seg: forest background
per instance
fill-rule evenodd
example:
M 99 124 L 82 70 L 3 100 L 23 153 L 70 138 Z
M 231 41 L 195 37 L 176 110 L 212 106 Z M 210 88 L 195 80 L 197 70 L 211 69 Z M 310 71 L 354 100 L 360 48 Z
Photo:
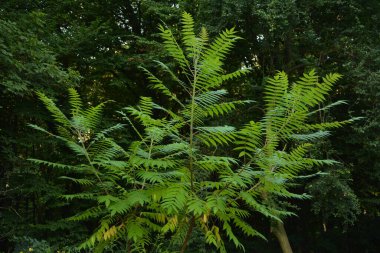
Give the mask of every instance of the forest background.
M 74 87 L 89 105 L 113 99 L 106 109 L 104 124 L 118 121 L 115 110 L 137 103 L 140 96 L 150 96 L 163 103 L 168 102 L 149 89 L 146 76 L 139 66 L 155 71 L 154 60 L 170 61 L 158 35 L 158 24 L 164 24 L 178 32 L 182 12 L 186 11 L 192 14 L 198 28 L 204 25 L 212 38 L 225 28 L 234 27 L 242 38 L 228 56 L 226 70 L 231 71 L 240 66 L 253 68 L 249 74 L 236 80 L 224 83 L 224 87 L 234 99 L 252 99 L 256 102 L 237 114 L 259 119 L 262 115 L 264 81 L 278 70 L 284 70 L 292 79 L 311 69 L 316 69 L 320 76 L 335 71 L 343 75 L 331 94 L 329 101 L 346 100 L 345 104 L 317 116 L 319 121 L 340 120 L 361 115 L 363 120 L 334 131 L 333 135 L 318 144 L 318 156 L 339 161 L 339 166 L 324 168 L 325 175 L 310 179 L 301 191 L 307 191 L 313 196 L 312 200 L 293 201 L 298 207 L 297 216 L 286 219 L 288 235 L 295 252 L 378 252 L 379 228 L 380 140 L 380 104 L 380 2 L 376 0 L 299 0 L 252 0 L 158 1 L 140 0 L 120 1 L 116 0 L 102 1 L 23 1 L 14 0 L 0 2 L 0 155 L 1 161 L 0 180 L 0 250 L 7 252 L 13 247 L 29 241 L 34 245 L 74 245 L 90 234 L 86 226 L 55 222 L 74 210 L 58 197 L 65 191 L 66 184 L 58 179 L 54 170 L 32 164 L 26 159 L 33 157 L 49 160 L 70 160 L 72 156 L 62 151 L 57 143 L 31 130 L 27 123 L 51 125 L 50 117 L 37 98 L 34 91 L 42 91 L 63 107 L 67 104 L 67 88 Z M 279 252 L 279 245 L 269 231 L 265 220 L 258 216 L 255 220 L 255 228 L 268 237 L 268 242 L 259 238 L 242 241 L 247 252 Z M 229 116 L 228 121 L 233 125 L 244 123 L 244 117 Z M 123 138 L 125 142 L 134 138 L 132 132 L 126 131 Z

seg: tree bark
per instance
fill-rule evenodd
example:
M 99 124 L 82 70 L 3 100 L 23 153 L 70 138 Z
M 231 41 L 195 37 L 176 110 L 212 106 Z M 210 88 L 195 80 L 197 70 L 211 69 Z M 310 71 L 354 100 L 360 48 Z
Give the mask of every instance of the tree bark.
M 283 253 L 293 253 L 285 228 L 283 223 L 279 221 L 273 221 L 271 227 L 271 231 L 276 237 L 279 243 Z

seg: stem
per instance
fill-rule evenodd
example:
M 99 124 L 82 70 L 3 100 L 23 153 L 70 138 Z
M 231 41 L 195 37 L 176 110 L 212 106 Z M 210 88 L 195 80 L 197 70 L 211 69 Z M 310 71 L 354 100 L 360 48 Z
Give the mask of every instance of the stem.
M 194 182 L 193 163 L 193 151 L 194 125 L 194 121 L 195 101 L 196 90 L 197 74 L 197 60 L 198 59 L 194 58 L 194 72 L 193 74 L 194 78 L 192 86 L 191 103 L 191 109 L 190 128 L 190 138 L 189 142 L 190 146 L 190 155 L 189 168 L 191 176 L 190 181 L 191 179 L 191 189 L 194 190 Z
M 148 160 L 152 159 L 151 158 L 151 154 L 153 145 L 153 139 L 152 137 L 150 143 L 149 147 Z M 143 190 L 145 186 L 146 180 L 144 179 L 142 186 L 142 190 Z
M 194 215 L 191 219 L 189 227 L 183 243 L 181 248 L 180 253 L 184 253 L 188 245 L 188 242 L 191 236 L 193 228 L 194 228 L 195 223 L 195 219 Z
M 88 161 L 90 165 L 94 170 L 94 173 L 100 183 L 103 184 L 103 182 L 99 176 L 97 172 L 97 170 L 94 166 L 90 158 L 86 148 L 84 144 L 84 138 L 81 133 L 81 131 L 77 131 L 80 141 L 81 144 L 84 151 L 85 156 Z M 107 190 L 105 189 L 106 194 L 109 194 Z
M 272 219 L 271 222 L 270 228 L 271 232 L 275 235 L 279 243 L 283 253 L 293 253 L 284 225 L 285 224 L 281 221 Z M 264 201 L 267 201 L 269 197 L 267 192 L 265 190 L 261 195 Z
M 195 104 L 196 106 L 195 99 L 196 92 L 197 74 L 198 70 L 197 67 L 198 57 L 200 57 L 194 54 L 193 61 L 194 71 L 190 70 L 193 75 L 192 89 L 191 98 L 191 105 L 190 124 L 189 145 L 190 146 L 189 159 L 190 182 L 191 186 L 191 191 L 194 191 L 194 179 L 193 162 L 194 156 L 193 158 L 194 134 L 194 118 Z M 180 253 L 184 253 L 188 245 L 188 242 L 191 236 L 195 223 L 195 218 L 196 217 L 192 216 L 188 230 L 181 248 Z
M 283 253 L 293 253 L 284 225 L 284 223 L 279 221 L 273 221 L 272 225 L 271 226 L 271 231 L 276 237 L 279 243 Z

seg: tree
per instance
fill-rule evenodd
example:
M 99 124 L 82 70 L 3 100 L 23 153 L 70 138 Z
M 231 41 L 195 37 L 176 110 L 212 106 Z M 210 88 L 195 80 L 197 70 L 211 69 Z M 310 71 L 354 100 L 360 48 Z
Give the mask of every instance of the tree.
M 73 151 L 87 160 L 88 165 L 80 164 L 74 167 L 79 171 L 93 171 L 93 178 L 67 178 L 83 185 L 91 185 L 82 194 L 67 195 L 68 199 L 81 198 L 95 201 L 96 205 L 71 219 L 78 220 L 101 216 L 101 224 L 94 234 L 82 247 L 91 247 L 98 241 L 97 250 L 101 250 L 108 242 L 126 235 L 129 251 L 144 249 L 152 243 L 152 232 L 161 232 L 161 234 L 171 234 L 174 243 L 181 243 L 180 251 L 184 253 L 194 227 L 199 228 L 205 234 L 207 243 L 225 251 L 224 244 L 220 234 L 223 229 L 236 246 L 243 247 L 233 233 L 232 223 L 249 235 L 260 235 L 242 219 L 247 213 L 237 207 L 236 199 L 239 188 L 231 187 L 232 177 L 244 177 L 233 171 L 234 158 L 216 155 L 202 150 L 206 147 L 216 147 L 234 141 L 235 128 L 228 126 L 203 126 L 207 117 L 217 117 L 233 110 L 238 105 L 249 101 L 220 102 L 227 91 L 215 90 L 223 81 L 238 77 L 248 72 L 246 68 L 225 75 L 222 69 L 223 61 L 237 39 L 233 29 L 225 31 L 207 48 L 207 33 L 203 29 L 199 38 L 194 35 L 192 17 L 185 12 L 182 27 L 184 51 L 179 47 L 170 30 L 160 27 L 165 47 L 178 64 L 181 70 L 182 81 L 163 63 L 157 62 L 183 89 L 183 94 L 188 96 L 187 100 L 177 98 L 159 79 L 145 69 L 153 87 L 180 105 L 176 113 L 153 103 L 151 99 L 142 97 L 138 108 L 128 107 L 121 113 L 128 119 L 132 116 L 140 122 L 141 127 L 131 126 L 142 140 L 133 142 L 127 152 L 103 135 L 109 131 L 96 132 L 96 124 L 99 120 L 102 104 L 84 111 L 80 110 L 82 104 L 76 92 L 71 91 L 72 118 L 69 120 L 50 99 L 40 93 L 40 97 L 59 124 L 59 135 L 49 134 L 63 140 Z M 168 115 L 160 119 L 153 119 L 153 109 L 159 109 Z M 34 160 L 34 162 L 62 168 L 71 168 L 67 165 Z M 78 137 L 81 145 L 75 144 Z M 34 125 L 37 130 L 46 131 Z M 137 129 L 143 127 L 143 134 Z M 100 212 L 105 207 L 106 213 Z
M 170 30 L 161 26 L 160 30 L 166 49 L 178 65 L 179 70 L 173 71 L 162 62 L 156 62 L 183 90 L 182 97 L 176 95 L 159 79 L 148 70 L 144 69 L 153 88 L 177 104 L 174 110 L 166 109 L 154 103 L 150 98 L 142 97 L 138 107 L 127 107 L 120 112 L 129 123 L 140 139 L 131 143 L 127 151 L 105 135 L 122 128 L 120 124 L 104 130 L 98 130 L 103 103 L 85 110 L 77 92 L 70 89 L 71 118 L 66 117 L 53 101 L 40 93 L 39 97 L 56 120 L 58 135 L 35 125 L 31 126 L 62 141 L 83 160 L 76 166 L 33 159 L 35 163 L 68 170 L 78 175 L 62 177 L 83 186 L 81 193 L 65 195 L 67 200 L 78 199 L 88 200 L 93 203 L 90 208 L 70 218 L 73 222 L 99 217 L 100 226 L 95 232 L 81 247 L 86 248 L 96 246 L 95 251 L 101 251 L 111 242 L 126 237 L 129 251 L 145 250 L 154 246 L 152 238 L 165 235 L 172 238 L 172 247 L 179 247 L 179 252 L 185 252 L 194 229 L 198 229 L 204 234 L 206 243 L 214 246 L 222 252 L 226 251 L 221 232 L 238 247 L 244 248 L 235 234 L 237 230 L 249 236 L 263 236 L 244 220 L 249 216 L 249 208 L 270 218 L 274 224 L 275 233 L 281 242 L 289 244 L 283 230 L 281 218 L 292 213 L 279 206 L 278 197 L 305 198 L 304 194 L 295 194 L 288 191 L 288 184 L 295 180 L 300 172 L 315 165 L 333 164 L 332 160 L 321 160 L 305 157 L 307 149 L 311 144 L 305 143 L 327 136 L 328 132 L 322 130 L 339 127 L 351 121 L 331 122 L 316 124 L 306 123 L 311 108 L 323 101 L 334 83 L 340 76 L 336 74 L 327 75 L 320 84 L 316 75 L 312 71 L 289 87 L 286 75 L 283 71 L 268 81 L 265 98 L 266 102 L 266 115 L 260 123 L 251 122 L 238 132 L 231 126 L 206 126 L 209 119 L 219 117 L 234 110 L 237 106 L 251 101 L 223 101 L 226 90 L 216 90 L 223 82 L 248 73 L 248 69 L 243 68 L 228 74 L 223 73 L 223 61 L 238 38 L 233 29 L 224 31 L 208 47 L 208 36 L 206 30 L 202 29 L 198 38 L 194 32 L 194 20 L 185 12 L 182 19 L 182 40 L 185 50 L 181 48 Z M 241 157 L 246 157 L 242 163 L 213 149 L 236 142 Z M 292 144 L 293 148 L 279 150 L 281 145 L 293 139 L 301 142 Z M 162 118 L 154 118 L 153 109 L 160 111 Z M 326 110 L 339 102 L 316 111 Z M 133 124 L 137 120 L 140 126 Z
M 26 161 L 26 157 L 34 155 L 38 152 L 44 153 L 40 147 L 41 142 L 26 127 L 26 122 L 42 122 L 44 118 L 43 114 L 35 100 L 34 91 L 43 90 L 46 94 L 57 95 L 71 86 L 76 86 L 79 80 L 79 74 L 71 69 L 62 68 L 49 45 L 42 40 L 40 32 L 44 25 L 42 12 L 34 12 L 17 16 L 17 20 L 10 20 L 0 18 L 0 31 L 2 35 L 0 39 L 0 110 L 1 114 L 0 127 L 0 156 L 2 163 L 0 171 L 0 182 L 1 186 L 0 195 L 0 214 L 1 218 L 0 233 L 10 238 L 14 235 L 24 235 L 29 231 L 28 224 L 35 224 L 40 222 L 43 218 L 45 211 L 50 208 L 45 206 L 51 199 L 56 197 L 59 187 L 51 184 L 47 173 L 42 175 L 40 170 Z M 44 143 L 44 147 L 52 145 L 52 143 Z M 50 151 L 51 156 L 55 153 Z

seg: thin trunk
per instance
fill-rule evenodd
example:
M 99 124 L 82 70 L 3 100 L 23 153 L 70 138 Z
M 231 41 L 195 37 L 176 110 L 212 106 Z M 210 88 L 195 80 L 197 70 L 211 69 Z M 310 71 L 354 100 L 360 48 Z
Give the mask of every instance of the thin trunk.
M 195 224 L 195 217 L 193 216 L 190 222 L 190 224 L 185 238 L 181 248 L 180 253 L 184 253 L 185 252 L 188 245 L 189 240 L 191 236 L 193 228 Z
M 278 221 L 273 221 L 272 225 L 271 226 L 271 231 L 276 237 L 279 243 L 283 253 L 293 253 L 291 246 L 289 242 L 287 234 L 283 223 Z

